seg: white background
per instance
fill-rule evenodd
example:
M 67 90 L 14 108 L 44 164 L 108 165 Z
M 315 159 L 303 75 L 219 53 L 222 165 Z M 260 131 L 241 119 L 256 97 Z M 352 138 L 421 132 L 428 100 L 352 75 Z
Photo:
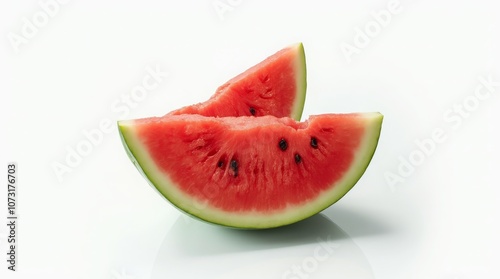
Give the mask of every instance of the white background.
M 2 259 L 0 278 L 385 278 L 431 278 L 441 279 L 500 278 L 500 222 L 499 147 L 500 85 L 480 90 L 482 101 L 473 96 L 482 78 L 500 82 L 500 5 L 495 1 L 459 1 L 401 0 L 385 26 L 375 23 L 373 14 L 387 9 L 388 0 L 366 1 L 238 1 L 70 1 L 53 7 L 45 23 L 43 4 L 33 1 L 1 1 L 0 16 L 1 167 L 6 174 L 8 161 L 18 162 L 18 272 L 7 271 L 7 263 Z M 162 115 L 179 107 L 208 99 L 217 86 L 285 46 L 300 41 L 304 43 L 308 70 L 308 89 L 303 119 L 312 114 L 332 112 L 381 111 L 385 116 L 379 147 L 368 169 L 356 186 L 340 201 L 321 214 L 297 224 L 277 230 L 246 232 L 223 229 L 184 217 L 149 187 L 127 158 L 114 125 L 116 120 Z M 83 158 L 58 179 L 53 165 L 64 164 L 69 152 L 86 140 L 85 134 L 109 120 L 112 126 Z M 126 111 L 122 102 L 148 74 L 148 67 L 170 74 Z M 429 139 L 437 128 L 445 135 L 424 158 L 415 141 Z M 0 259 L 6 258 L 8 227 L 0 225 Z M 314 253 L 321 246 L 318 237 L 331 244 L 327 260 L 315 258 Z M 6 180 L 1 188 L 0 216 L 6 224 Z M 372 27 L 369 40 L 363 44 L 357 31 Z M 419 166 L 400 170 L 401 161 L 411 159 Z M 28 21 L 37 23 L 36 30 L 22 35 Z M 468 109 L 462 116 L 453 110 L 465 102 Z M 341 49 L 348 44 L 358 51 L 348 56 Z M 214 3 L 232 8 L 217 12 Z M 303 269 L 304 274 L 292 274 L 293 266 Z M 386 176 L 400 176 L 398 181 L 388 180 Z

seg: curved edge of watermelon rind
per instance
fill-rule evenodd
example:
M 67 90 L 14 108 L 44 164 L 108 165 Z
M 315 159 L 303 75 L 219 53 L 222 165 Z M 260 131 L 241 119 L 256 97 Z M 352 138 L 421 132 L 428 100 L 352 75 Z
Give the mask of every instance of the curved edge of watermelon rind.
M 364 174 L 368 167 L 376 151 L 380 137 L 383 120 L 384 116 L 377 112 L 372 113 L 366 113 L 367 119 L 366 131 L 362 141 L 360 147 L 355 155 L 355 161 L 349 170 L 347 174 L 344 175 L 344 179 L 337 184 L 333 189 L 329 199 L 325 202 L 323 208 L 318 213 L 329 207 L 335 203 L 348 193 L 358 182 Z M 328 194 L 324 196 L 328 197 Z
M 348 172 L 344 175 L 342 179 L 329 187 L 330 189 L 320 194 L 318 199 L 314 202 L 301 207 L 295 214 L 290 214 L 289 218 L 283 218 L 280 223 L 274 224 L 274 226 L 264 228 L 270 228 L 293 224 L 317 214 L 326 209 L 338 201 L 344 196 L 356 185 L 367 169 L 375 153 L 379 141 L 383 119 L 383 115 L 377 112 L 371 113 L 361 113 L 365 118 L 365 124 L 366 132 L 365 132 L 359 148 L 354 156 L 355 158 Z M 250 227 L 254 229 L 258 229 L 261 227 Z
M 133 120 L 117 121 L 118 129 L 121 141 L 129 158 L 139 172 L 147 181 L 150 186 L 162 197 L 181 212 L 186 214 L 193 218 L 207 223 L 211 223 L 193 214 L 186 209 L 186 206 L 179 205 L 179 201 L 172 197 L 174 196 L 162 190 L 154 182 L 168 180 L 166 184 L 175 185 L 169 178 L 164 176 L 160 177 L 154 174 L 160 173 L 160 172 L 150 158 L 141 158 L 141 153 L 145 157 L 149 157 L 136 137 L 134 136 L 133 125 L 126 125 L 133 122 Z M 149 169 L 151 171 L 146 171 L 145 169 Z
M 366 131 L 355 155 L 355 159 L 348 172 L 344 175 L 343 179 L 335 183 L 337 185 L 332 185 L 330 189 L 319 195 L 319 198 L 313 203 L 308 204 L 304 206 L 295 206 L 299 208 L 293 215 L 293 211 L 289 216 L 282 215 L 278 223 L 274 220 L 273 226 L 268 226 L 264 224 L 260 224 L 260 226 L 250 226 L 245 229 L 252 229 L 271 228 L 278 227 L 295 223 L 317 214 L 326 209 L 338 201 L 348 193 L 359 181 L 367 169 L 374 155 L 377 148 L 381 132 L 383 119 L 383 115 L 377 112 L 372 113 L 361 113 L 365 118 L 365 125 Z M 230 224 L 225 226 L 233 227 Z
M 181 211 L 199 220 L 213 224 L 242 229 L 258 229 L 278 227 L 294 223 L 319 213 L 341 199 L 359 180 L 366 170 L 372 159 L 379 141 L 383 117 L 380 113 L 364 113 L 366 131 L 355 155 L 355 159 L 349 170 L 340 181 L 336 182 L 330 189 L 320 195 L 314 202 L 303 205 L 294 205 L 292 209 L 287 207 L 283 212 L 276 212 L 270 216 L 258 213 L 245 215 L 233 214 L 209 207 L 192 199 L 179 191 L 173 182 L 163 173 L 156 166 L 141 143 L 134 133 L 132 121 L 119 121 L 118 126 L 121 139 L 129 157 L 135 166 L 155 190 L 175 207 Z

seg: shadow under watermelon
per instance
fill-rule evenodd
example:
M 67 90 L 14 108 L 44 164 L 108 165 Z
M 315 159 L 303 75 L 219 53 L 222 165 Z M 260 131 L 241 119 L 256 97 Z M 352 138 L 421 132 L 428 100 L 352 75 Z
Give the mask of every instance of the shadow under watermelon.
M 356 266 L 357 272 L 363 272 L 366 276 L 358 274 L 358 278 L 373 278 L 371 267 L 362 250 L 358 247 L 347 233 L 324 214 L 320 213 L 297 223 L 278 228 L 263 230 L 236 230 L 206 223 L 181 215 L 166 235 L 157 255 L 152 272 L 152 278 L 163 278 L 167 275 L 175 274 L 184 278 L 190 278 L 204 272 L 204 278 L 220 278 L 221 274 L 248 268 L 250 263 L 257 269 L 272 264 L 265 273 L 276 272 L 277 278 L 281 278 L 280 274 L 287 271 L 293 263 L 300 265 L 304 260 L 313 257 L 316 250 L 323 248 L 330 251 L 330 258 L 317 268 L 329 269 L 333 272 L 340 267 L 331 263 L 343 261 L 342 269 L 351 266 Z M 346 266 L 345 261 L 351 263 Z
M 345 232 L 330 219 L 321 213 L 302 221 L 282 227 L 262 230 L 244 230 L 228 228 L 216 225 L 209 224 L 186 216 L 180 216 L 169 232 L 165 240 L 166 242 L 173 241 L 169 245 L 170 249 L 176 249 L 179 254 L 184 255 L 212 255 L 216 254 L 279 248 L 314 243 L 318 241 L 318 238 L 330 238 L 336 240 L 346 238 L 350 238 Z
M 349 236 L 355 238 L 369 236 L 373 236 L 393 233 L 399 230 L 388 224 L 388 221 L 381 218 L 371 212 L 357 210 L 347 206 L 335 204 L 324 210 L 321 214 L 330 219 L 343 228 L 343 230 L 347 232 Z

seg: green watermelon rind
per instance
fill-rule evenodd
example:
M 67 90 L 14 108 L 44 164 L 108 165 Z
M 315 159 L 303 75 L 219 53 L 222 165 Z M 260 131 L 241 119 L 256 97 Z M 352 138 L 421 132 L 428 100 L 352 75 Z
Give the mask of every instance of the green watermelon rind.
M 302 115 L 305 102 L 307 85 L 307 78 L 306 61 L 304 48 L 303 43 L 299 43 L 296 45 L 297 49 L 297 57 L 295 63 L 296 75 L 295 80 L 296 78 L 296 92 L 295 101 L 293 105 L 291 115 L 290 117 L 298 121 L 300 121 Z
M 129 157 L 135 166 L 153 188 L 157 190 L 163 197 L 180 210 L 198 219 L 211 223 L 229 227 L 245 229 L 260 229 L 277 227 L 294 223 L 319 213 L 341 199 L 355 185 L 365 172 L 372 159 L 379 141 L 383 117 L 380 113 L 365 113 L 361 115 L 366 118 L 364 135 L 351 166 L 344 176 L 330 189 L 319 195 L 313 202 L 309 202 L 304 205 L 296 205 L 288 207 L 281 212 L 272 212 L 272 214 L 255 213 L 237 214 L 225 212 L 221 210 L 207 206 L 200 205 L 200 202 L 182 193 L 165 173 L 159 170 L 148 153 L 145 147 L 135 135 L 133 120 L 117 122 L 121 139 Z

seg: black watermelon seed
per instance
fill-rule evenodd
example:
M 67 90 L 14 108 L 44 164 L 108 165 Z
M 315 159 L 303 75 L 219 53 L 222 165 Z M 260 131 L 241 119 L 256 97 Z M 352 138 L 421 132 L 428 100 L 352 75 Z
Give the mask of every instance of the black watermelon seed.
M 237 161 L 233 159 L 233 160 L 230 161 L 230 167 L 234 172 L 234 177 L 237 177 L 238 175 L 238 163 Z
M 254 108 L 252 107 L 251 106 L 249 110 L 251 114 L 251 115 L 255 115 L 256 112 Z
M 315 137 L 311 137 L 310 145 L 314 148 L 317 149 L 318 147 L 318 143 L 316 138 Z
M 224 163 L 221 159 L 217 164 L 218 167 L 221 168 L 224 166 Z
M 301 162 L 301 156 L 297 153 L 296 152 L 294 156 L 295 160 L 295 161 L 297 164 Z
M 285 151 L 288 147 L 287 141 L 283 138 L 281 138 L 279 142 L 279 146 L 281 150 Z

